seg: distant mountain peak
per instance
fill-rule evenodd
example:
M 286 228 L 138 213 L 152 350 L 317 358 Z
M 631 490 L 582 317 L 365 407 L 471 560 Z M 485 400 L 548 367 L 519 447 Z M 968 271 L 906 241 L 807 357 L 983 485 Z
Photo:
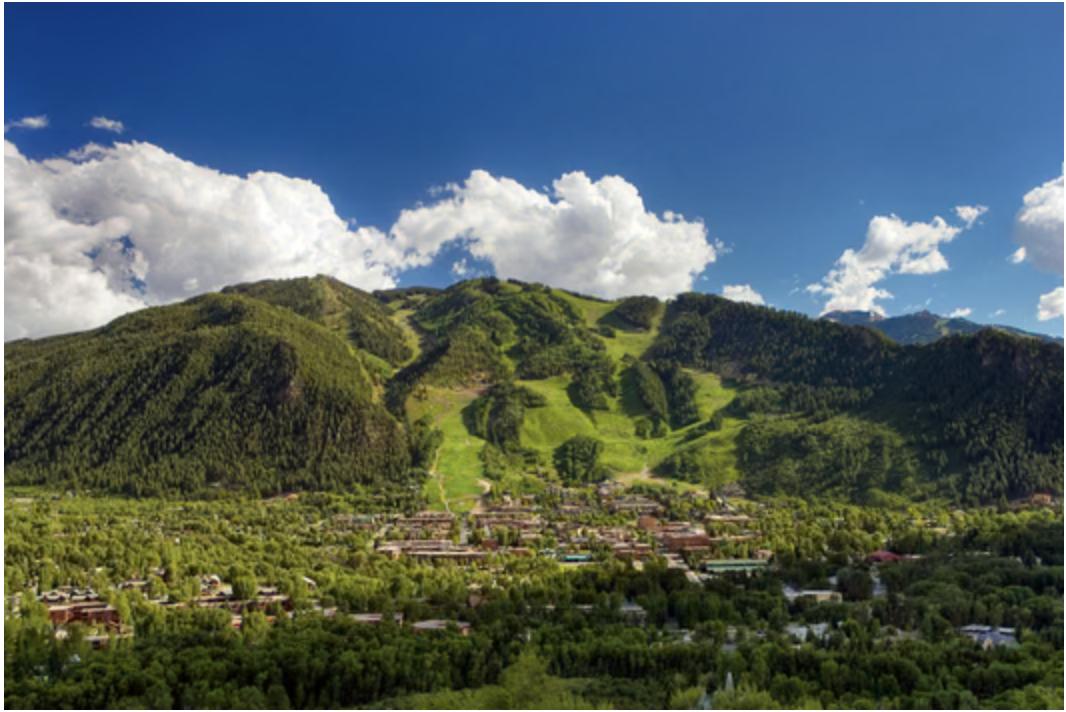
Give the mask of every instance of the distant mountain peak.
M 952 335 L 974 334 L 985 329 L 991 329 L 1021 337 L 1036 338 L 1046 342 L 1062 344 L 1062 339 L 1040 334 L 1026 332 L 1012 327 L 993 325 L 982 325 L 963 318 L 955 318 L 937 315 L 927 310 L 911 314 L 885 318 L 876 313 L 859 311 L 836 311 L 825 314 L 821 319 L 848 326 L 867 326 L 879 331 L 889 338 L 902 345 L 916 345 L 927 344 Z
M 885 317 L 875 312 L 859 311 L 833 311 L 824 315 L 822 319 L 846 325 L 851 325 L 872 324 L 884 321 Z

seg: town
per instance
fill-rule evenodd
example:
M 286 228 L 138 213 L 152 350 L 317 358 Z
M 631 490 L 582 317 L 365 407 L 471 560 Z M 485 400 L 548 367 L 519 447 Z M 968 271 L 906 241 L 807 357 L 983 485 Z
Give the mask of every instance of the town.
M 737 585 L 780 568 L 773 546 L 781 537 L 773 522 L 783 512 L 745 498 L 735 484 L 711 497 L 641 486 L 627 490 L 613 481 L 586 488 L 550 487 L 542 494 L 488 496 L 470 512 L 419 511 L 408 514 L 338 512 L 297 531 L 302 539 L 330 559 L 343 549 L 362 551 L 390 564 L 467 572 L 470 582 L 464 603 L 468 613 L 485 602 L 492 588 L 501 592 L 522 560 L 567 572 L 614 562 L 639 572 L 648 564 L 678 572 L 697 589 L 723 578 Z M 300 615 L 344 616 L 369 626 L 392 622 L 420 633 L 451 631 L 468 636 L 474 626 L 464 618 L 463 606 L 442 606 L 427 599 L 413 617 L 395 609 L 355 610 L 323 592 L 312 576 L 299 576 L 294 583 L 242 577 L 207 570 L 182 577 L 174 574 L 175 565 L 149 567 L 128 578 L 115 577 L 102 566 L 74 573 L 73 580 L 51 577 L 52 587 L 33 577 L 17 583 L 22 592 L 8 595 L 7 615 L 17 615 L 28 594 L 46 609 L 46 618 L 58 640 L 67 637 L 73 626 L 94 650 L 135 635 L 128 598 L 163 611 L 189 608 L 225 611 L 238 630 L 250 614 L 260 614 L 270 623 Z M 869 571 L 869 598 L 885 597 L 886 587 L 877 574 L 880 565 L 920 561 L 922 554 L 884 550 L 892 541 L 949 539 L 966 520 L 965 511 L 932 517 L 899 517 L 899 530 L 863 540 L 833 554 L 827 545 L 824 557 Z M 237 542 L 250 535 L 263 539 L 265 533 L 236 516 L 205 529 L 203 522 L 186 522 L 186 507 L 167 506 L 163 521 L 132 520 L 135 526 L 174 553 L 223 532 Z M 844 600 L 837 577 L 828 575 L 819 588 L 784 585 L 783 594 L 792 609 Z M 959 633 L 986 646 L 1015 645 L 1013 628 L 959 622 Z M 293 513 L 315 495 L 287 493 L 259 502 L 258 511 L 277 515 L 288 509 Z M 619 619 L 629 625 L 647 625 L 648 614 L 637 600 L 623 600 L 618 607 Z M 1059 503 L 1039 494 L 1014 506 L 1017 510 L 1052 511 Z M 50 515 L 58 518 L 75 498 L 72 493 L 50 500 Z M 29 515 L 35 504 L 33 497 L 7 500 L 9 510 Z M 824 628 L 790 625 L 788 630 L 800 643 L 809 634 L 824 635 Z M 58 543 L 76 534 L 59 528 L 49 534 Z M 840 531 L 855 525 L 839 517 L 827 524 Z M 92 537 L 94 526 L 86 523 L 80 536 Z M 594 606 L 575 604 L 573 609 L 589 614 Z

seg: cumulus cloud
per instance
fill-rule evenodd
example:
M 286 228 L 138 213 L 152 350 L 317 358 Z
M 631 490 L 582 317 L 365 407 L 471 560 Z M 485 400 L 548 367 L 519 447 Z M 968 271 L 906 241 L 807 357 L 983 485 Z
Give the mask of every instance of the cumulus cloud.
M 1064 275 L 1064 179 L 1062 175 L 1034 189 L 1024 196 L 1023 206 L 1016 216 L 1014 224 L 1014 240 L 1022 245 L 1010 260 L 1016 264 L 1027 261 L 1041 271 Z M 1040 297 L 1038 308 L 1038 319 L 1045 321 L 1063 316 L 1063 287 Z
M 546 283 L 610 298 L 631 294 L 646 294 L 666 297 L 691 290 L 694 278 L 718 256 L 718 245 L 709 243 L 704 225 L 667 212 L 661 218 L 647 210 L 636 188 L 618 176 L 608 176 L 594 182 L 581 172 L 569 173 L 553 182 L 551 195 L 530 189 L 509 178 L 497 178 L 478 169 L 462 185 L 448 184 L 445 192 L 451 194 L 432 205 L 404 211 L 391 230 L 396 248 L 406 250 L 409 260 L 426 265 L 449 243 L 460 241 L 474 257 L 491 263 L 497 276 Z
M 49 124 L 49 118 L 45 115 L 33 117 L 26 117 L 20 120 L 6 123 L 4 127 L 5 134 L 10 128 L 20 128 L 32 130 L 46 128 Z
M 928 275 L 947 270 L 950 266 L 939 250 L 941 245 L 951 241 L 966 228 L 950 225 L 938 216 L 930 223 L 907 223 L 894 215 L 874 217 L 869 224 L 864 246 L 858 252 L 848 248 L 837 262 L 835 268 L 819 283 L 809 285 L 805 290 L 812 294 L 829 297 L 822 314 L 837 310 L 848 311 L 867 311 L 885 315 L 884 308 L 877 302 L 894 297 L 888 290 L 875 286 L 892 274 Z
M 467 266 L 467 261 L 465 258 L 452 264 L 451 270 L 452 274 L 461 277 L 466 276 L 469 270 Z
M 764 298 L 749 285 L 744 285 L 728 286 L 723 286 L 723 296 L 731 301 L 747 303 L 758 305 L 765 305 Z
M 1064 314 L 1064 288 L 1060 287 L 1050 293 L 1043 295 L 1040 299 L 1038 310 L 1038 317 L 1040 321 L 1046 321 L 1057 318 L 1062 318 Z
M 950 315 L 949 313 L 949 318 L 955 319 L 958 318 L 966 318 L 972 315 L 973 310 L 969 308 L 961 308 L 954 310 Z
M 395 273 L 406 264 L 404 255 L 381 231 L 371 228 L 354 229 L 337 215 L 326 193 L 310 181 L 260 171 L 241 178 L 198 166 L 147 143 L 117 144 L 110 149 L 91 145 L 66 157 L 37 162 L 23 156 L 12 142 L 4 141 L 5 248 L 5 340 L 97 327 L 120 314 L 146 306 L 166 303 L 242 281 L 330 273 L 351 284 L 368 289 L 393 287 Z
M 996 317 L 1000 317 L 1006 314 L 1006 310 L 1002 309 L 999 309 L 994 312 L 989 316 Z
M 977 219 L 988 211 L 988 206 L 977 205 L 979 206 L 959 206 L 954 209 L 959 218 L 965 223 L 967 228 L 971 227 Z
M 1014 240 L 1026 251 L 1022 253 L 1023 257 L 1040 270 L 1063 275 L 1064 267 L 1064 180 L 1061 174 L 1057 179 L 1048 182 L 1030 191 L 1024 198 L 1024 206 L 1016 216 L 1014 226 Z
M 125 126 L 121 121 L 109 119 L 105 117 L 99 116 L 100 117 L 95 117 L 88 123 L 91 127 L 120 134 L 125 130 Z

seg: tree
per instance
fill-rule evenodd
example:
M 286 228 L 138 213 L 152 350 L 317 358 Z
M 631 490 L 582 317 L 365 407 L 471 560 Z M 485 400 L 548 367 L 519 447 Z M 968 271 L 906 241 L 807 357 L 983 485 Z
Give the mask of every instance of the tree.
M 599 481 L 609 476 L 609 472 L 598 461 L 604 450 L 604 443 L 597 439 L 586 436 L 580 435 L 572 438 L 564 443 L 556 449 L 554 463 L 559 477 L 568 484 L 581 484 Z

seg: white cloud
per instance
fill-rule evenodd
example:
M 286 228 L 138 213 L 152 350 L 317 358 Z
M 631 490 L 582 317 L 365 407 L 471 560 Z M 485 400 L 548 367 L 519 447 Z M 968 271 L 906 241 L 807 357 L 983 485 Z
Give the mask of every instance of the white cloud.
M 877 302 L 894 297 L 886 290 L 875 286 L 892 274 L 926 275 L 948 270 L 948 263 L 939 250 L 941 244 L 950 242 L 966 228 L 949 225 L 939 216 L 930 223 L 906 223 L 895 215 L 874 217 L 869 223 L 865 245 L 857 252 L 848 248 L 821 283 L 809 285 L 805 290 L 812 294 L 829 296 L 822 314 L 837 310 L 850 311 L 867 311 L 885 315 L 884 308 Z
M 457 262 L 453 263 L 451 270 L 452 274 L 460 277 L 465 276 L 468 272 L 467 261 L 465 258 Z
M 749 285 L 744 285 L 728 286 L 723 286 L 723 296 L 732 301 L 761 305 L 765 304 L 764 298 Z
M 1038 310 L 1038 317 L 1040 321 L 1045 321 L 1057 318 L 1062 318 L 1064 314 L 1064 288 L 1060 287 L 1050 293 L 1043 295 L 1040 299 Z
M 973 310 L 969 308 L 960 308 L 955 310 L 950 314 L 948 318 L 954 319 L 961 318 L 966 318 L 972 315 Z
M 1006 314 L 1006 310 L 1003 309 L 999 309 L 990 315 L 992 317 L 1000 317 Z
M 1064 265 L 1064 180 L 1062 174 L 1058 178 L 1030 191 L 1024 198 L 1024 206 L 1017 214 L 1014 225 L 1014 240 L 1025 249 L 1025 256 L 1029 262 L 1041 270 L 1063 275 Z
M 1013 253 L 1009 258 L 1010 262 L 1015 265 L 1020 264 L 1025 261 L 1027 255 L 1027 251 L 1025 247 L 1021 247 Z
M 125 130 L 125 126 L 121 121 L 109 119 L 105 117 L 99 116 L 100 117 L 95 117 L 88 123 L 91 127 L 120 134 Z
M 462 185 L 452 184 L 446 187 L 452 195 L 432 205 L 403 212 L 391 231 L 398 248 L 411 251 L 410 261 L 427 265 L 446 244 L 460 240 L 474 257 L 492 263 L 496 276 L 551 284 L 608 298 L 632 294 L 645 294 L 668 297 L 691 289 L 695 277 L 718 256 L 718 245 L 708 243 L 706 230 L 701 221 L 687 221 L 672 212 L 661 219 L 647 210 L 636 188 L 618 176 L 607 176 L 593 183 L 583 172 L 568 173 L 554 182 L 552 195 L 546 195 L 506 178 L 496 178 L 478 169 Z
M 401 251 L 380 231 L 372 228 L 351 229 L 336 213 L 327 195 L 310 181 L 261 172 L 242 177 L 227 175 L 186 161 L 147 143 L 117 144 L 111 149 L 92 145 L 74 153 L 75 160 L 60 158 L 39 162 L 25 158 L 11 142 L 4 141 L 5 246 L 4 275 L 6 340 L 96 327 L 121 314 L 148 305 L 166 303 L 242 281 L 328 273 L 364 289 L 392 287 L 396 271 L 407 264 Z
M 5 134 L 9 128 L 22 128 L 32 130 L 46 128 L 49 124 L 49 118 L 45 115 L 33 117 L 26 117 L 20 120 L 6 123 L 4 127 Z
M 961 220 L 965 222 L 966 228 L 970 228 L 977 219 L 988 211 L 988 206 L 977 205 L 979 206 L 959 206 L 955 208 L 955 212 Z

